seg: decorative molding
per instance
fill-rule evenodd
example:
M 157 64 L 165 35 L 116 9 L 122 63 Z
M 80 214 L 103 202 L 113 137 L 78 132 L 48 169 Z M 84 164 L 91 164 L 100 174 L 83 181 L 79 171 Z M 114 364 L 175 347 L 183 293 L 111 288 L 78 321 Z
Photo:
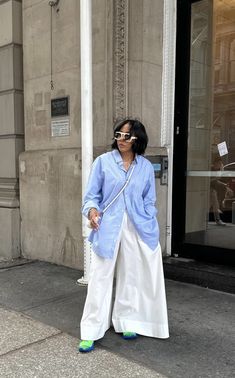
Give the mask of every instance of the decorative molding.
M 0 92 L 0 96 L 2 96 L 10 94 L 19 94 L 23 95 L 23 90 L 19 89 L 11 88 L 13 89 L 9 89 L 1 91 Z
M 0 5 L 7 2 L 12 1 L 12 0 L 0 0 Z M 13 0 L 16 1 L 22 3 L 22 0 Z
M 10 1 L 12 0 L 0 0 L 0 5 L 1 5 Z M 22 0 L 14 0 L 21 3 L 22 3 Z
M 24 139 L 24 134 L 6 134 L 4 135 L 0 135 L 0 139 Z
M 19 207 L 19 183 L 18 179 L 12 179 L 0 178 L 0 207 L 13 208 L 15 208 Z
M 13 48 L 18 48 L 22 49 L 22 44 L 13 42 L 3 45 L 0 46 L 0 50 L 5 50 L 10 48 L 15 49 Z
M 113 46 L 114 50 L 113 55 L 113 102 L 114 106 L 113 115 L 114 119 L 121 117 L 125 117 L 128 112 L 128 20 L 129 0 L 114 0 L 114 25 Z

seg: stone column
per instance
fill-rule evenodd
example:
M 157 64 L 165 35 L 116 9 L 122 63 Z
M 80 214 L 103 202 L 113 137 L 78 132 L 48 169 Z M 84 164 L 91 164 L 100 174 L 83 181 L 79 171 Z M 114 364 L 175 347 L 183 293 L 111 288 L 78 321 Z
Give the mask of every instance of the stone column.
M 0 260 L 16 258 L 20 255 L 20 224 L 19 201 L 18 178 L 18 155 L 24 148 L 23 91 L 22 45 L 22 8 L 21 1 L 7 0 L 9 1 L 0 1 Z

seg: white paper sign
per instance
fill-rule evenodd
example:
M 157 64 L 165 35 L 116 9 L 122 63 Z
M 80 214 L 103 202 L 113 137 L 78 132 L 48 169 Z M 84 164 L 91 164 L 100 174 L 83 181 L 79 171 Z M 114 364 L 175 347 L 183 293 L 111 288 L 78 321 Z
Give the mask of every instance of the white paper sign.
M 70 133 L 69 122 L 69 118 L 63 118 L 65 119 L 56 120 L 52 120 L 51 123 L 51 136 L 53 137 L 68 136 Z
M 224 156 L 224 155 L 228 154 L 228 151 L 226 142 L 225 141 L 221 143 L 220 143 L 217 145 L 219 153 L 220 156 Z

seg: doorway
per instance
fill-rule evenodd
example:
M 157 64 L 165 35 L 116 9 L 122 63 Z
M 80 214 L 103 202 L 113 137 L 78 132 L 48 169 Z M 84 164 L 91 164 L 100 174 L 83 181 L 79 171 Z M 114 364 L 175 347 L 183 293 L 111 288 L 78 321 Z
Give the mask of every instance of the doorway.
M 173 201 L 172 228 L 173 232 L 172 247 L 173 252 L 181 256 L 221 263 L 235 263 L 235 2 L 231 0 L 179 0 L 177 7 L 177 37 L 175 109 Z

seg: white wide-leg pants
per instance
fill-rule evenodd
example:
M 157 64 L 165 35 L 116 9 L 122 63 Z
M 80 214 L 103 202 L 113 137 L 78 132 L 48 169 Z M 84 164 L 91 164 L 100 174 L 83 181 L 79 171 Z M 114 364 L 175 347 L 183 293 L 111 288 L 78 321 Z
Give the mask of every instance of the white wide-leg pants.
M 102 338 L 111 325 L 111 317 L 115 332 L 123 332 L 128 331 L 135 332 L 141 335 L 160 338 L 169 338 L 167 311 L 161 249 L 160 243 L 154 252 L 141 240 L 125 212 L 120 233 L 113 258 L 111 259 L 105 259 L 93 253 L 91 267 L 87 296 L 81 321 L 81 340 L 97 340 Z M 116 268 L 116 289 L 114 305 L 112 311 L 112 295 L 115 266 Z

